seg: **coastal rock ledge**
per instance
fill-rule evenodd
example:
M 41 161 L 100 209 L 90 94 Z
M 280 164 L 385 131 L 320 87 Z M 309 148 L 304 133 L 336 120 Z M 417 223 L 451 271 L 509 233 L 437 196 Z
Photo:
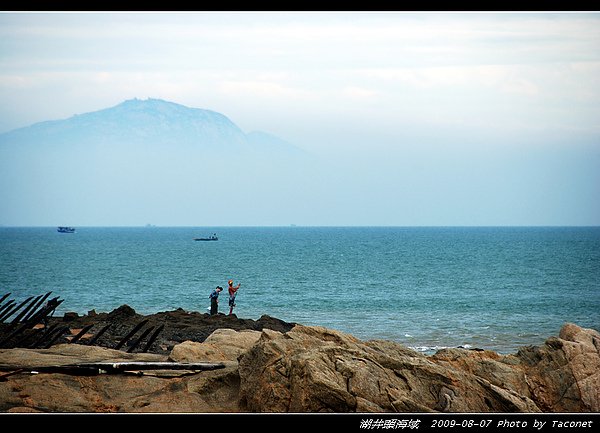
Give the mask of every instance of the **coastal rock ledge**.
M 0 349 L 0 412 L 362 412 L 600 412 L 600 332 L 565 323 L 558 337 L 551 337 L 542 346 L 528 346 L 511 355 L 501 355 L 494 352 L 463 349 L 444 349 L 429 357 L 393 342 L 380 340 L 362 341 L 348 334 L 320 327 L 297 325 L 287 332 L 219 329 L 203 342 L 187 341 L 175 346 L 169 355 L 149 354 L 132 354 L 105 348 L 63 344 L 46 349 Z M 19 364 L 25 369 L 45 364 L 62 365 L 81 362 L 132 360 L 195 362 L 222 362 L 225 368 L 199 372 L 156 372 L 142 375 L 113 375 L 81 376 L 58 373 L 42 373 L 33 375 L 26 371 L 8 375 L 6 366 Z

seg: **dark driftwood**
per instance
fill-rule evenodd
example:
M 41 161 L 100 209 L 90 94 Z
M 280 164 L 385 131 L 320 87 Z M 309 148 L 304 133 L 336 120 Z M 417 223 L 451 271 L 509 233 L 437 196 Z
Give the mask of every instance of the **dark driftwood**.
M 130 353 L 134 351 L 135 349 L 139 344 L 154 328 L 152 325 L 151 327 L 147 328 L 137 340 L 128 348 L 127 352 Z
M 133 361 L 131 362 L 109 362 L 83 363 L 67 365 L 54 365 L 33 367 L 15 366 L 0 366 L 0 371 L 10 371 L 46 373 L 57 373 L 77 375 L 120 374 L 148 370 L 171 370 L 204 371 L 220 369 L 227 367 L 222 363 L 212 363 L 206 362 L 190 363 L 168 362 L 153 362 Z
M 0 317 L 0 323 L 5 321 L 7 319 L 14 314 L 15 311 L 18 311 L 24 303 L 20 304 L 16 304 L 16 302 L 11 300 L 9 303 L 10 307 L 5 310 Z
M 116 350 L 119 350 L 131 337 L 149 321 L 150 320 L 146 319 L 142 321 L 132 329 L 132 331 L 123 338 L 115 347 Z
M 20 310 L 24 305 L 28 305 L 20 311 L 11 322 L 7 324 L 0 324 L 2 327 L 2 333 L 0 341 L 0 347 L 9 348 L 16 347 L 24 341 L 31 337 L 31 335 L 21 335 L 27 330 L 33 327 L 40 322 L 47 319 L 47 316 L 53 312 L 55 308 L 63 302 L 57 297 L 47 302 L 47 304 L 40 308 L 41 303 L 53 292 L 49 292 L 43 296 L 31 297 L 19 305 L 14 304 L 9 308 L 4 310 L 0 316 L 0 322 L 4 321 Z M 14 301 L 9 301 L 8 306 Z
M 41 299 L 42 295 L 39 295 L 39 296 L 35 298 L 28 304 L 26 308 L 25 308 L 12 320 L 11 325 L 15 325 L 18 324 L 25 315 L 29 313 L 29 312 L 36 303 Z
M 70 340 L 69 344 L 75 343 L 84 335 L 95 325 L 91 324 L 81 329 L 81 331 Z
M 12 300 L 7 301 L 4 305 L 0 306 L 0 324 L 3 320 L 3 318 L 6 312 L 13 307 L 16 303 L 15 301 L 11 299 Z
M 14 308 L 11 309 L 9 314 L 5 314 L 2 318 L 3 321 L 6 320 L 16 312 L 21 309 L 24 305 L 30 302 L 33 298 L 33 296 L 32 296 L 28 298 L 20 304 Z
M 143 350 L 144 353 L 147 352 L 154 342 L 160 333 L 164 328 L 164 324 L 161 324 L 152 335 L 149 339 L 144 349 Z
M 125 361 L 127 362 L 104 362 L 92 363 L 76 364 L 78 365 L 98 367 L 106 371 L 118 372 L 119 371 L 146 370 L 211 370 L 225 368 L 225 364 L 221 363 L 201 362 L 192 363 L 172 362 L 164 361 L 166 362 Z
M 110 328 L 111 324 L 107 324 L 109 325 L 104 326 L 101 330 L 97 332 L 95 336 L 87 343 L 88 345 L 93 346 L 105 332 Z
M 66 333 L 69 331 L 69 328 L 65 326 L 60 329 L 56 334 L 54 334 L 50 340 L 44 347 L 46 349 L 50 348 L 56 341 Z
M 52 292 L 51 290 L 50 292 L 46 293 L 35 305 L 34 307 L 27 316 L 23 318 L 23 322 L 28 322 L 35 314 L 38 309 L 44 302 L 49 296 Z
M 11 293 L 9 293 L 11 292 L 7 293 L 0 298 L 0 306 L 4 300 L 9 296 L 10 296 Z
M 49 327 L 50 328 L 45 328 L 37 334 L 41 334 L 38 339 L 29 346 L 31 348 L 36 348 L 53 333 L 58 328 L 58 324 L 54 324 Z

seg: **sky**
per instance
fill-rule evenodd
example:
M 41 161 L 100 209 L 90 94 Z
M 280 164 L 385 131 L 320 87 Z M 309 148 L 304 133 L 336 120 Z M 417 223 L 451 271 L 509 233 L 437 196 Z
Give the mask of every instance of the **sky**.
M 269 206 L 221 222 L 233 225 L 535 225 L 600 225 L 600 13 L 407 13 L 309 12 L 85 13 L 0 13 L 0 132 L 109 107 L 131 98 L 157 98 L 225 114 L 244 131 L 261 130 L 277 135 L 321 159 L 323 169 L 305 181 L 304 206 L 290 205 L 290 213 L 274 213 Z M 128 219 L 82 220 L 85 224 L 133 224 L 137 216 Z M 192 220 L 157 215 L 156 220 L 165 224 L 195 224 Z M 29 224 L 47 223 L 36 218 L 23 218 Z M 9 217 L 0 223 L 15 224 Z

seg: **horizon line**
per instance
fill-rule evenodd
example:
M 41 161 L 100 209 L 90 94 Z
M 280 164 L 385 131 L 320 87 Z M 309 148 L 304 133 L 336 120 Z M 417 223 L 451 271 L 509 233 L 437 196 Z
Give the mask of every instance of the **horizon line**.
M 600 228 L 600 224 L 594 225 L 566 224 L 561 225 L 553 224 L 533 224 L 479 225 L 446 225 L 442 224 L 438 225 L 355 225 L 331 225 L 325 224 L 321 225 L 317 224 L 313 225 L 293 224 L 265 225 L 170 225 L 143 224 L 139 225 L 67 225 L 68 227 L 91 228 Z M 0 228 L 56 228 L 61 226 L 53 225 L 16 225 L 0 224 Z

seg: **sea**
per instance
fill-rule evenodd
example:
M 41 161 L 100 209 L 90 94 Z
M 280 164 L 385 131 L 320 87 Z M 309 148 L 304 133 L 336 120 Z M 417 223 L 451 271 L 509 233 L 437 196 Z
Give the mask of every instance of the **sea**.
M 241 283 L 234 312 L 240 318 L 259 319 L 263 314 L 304 325 L 322 326 L 349 333 L 363 340 L 388 339 L 428 354 L 449 346 L 493 350 L 503 354 L 515 353 L 523 346 L 540 345 L 551 336 L 558 336 L 561 326 L 568 322 L 600 331 L 600 227 L 147 227 L 77 227 L 74 234 L 58 233 L 55 227 L 0 227 L 0 297 L 7 293 L 18 302 L 50 291 L 64 301 L 54 315 L 68 313 L 109 312 L 125 303 L 142 315 L 177 309 L 207 313 L 210 292 L 218 285 L 225 288 L 220 297 L 220 312 L 228 313 L 227 280 Z M 219 241 L 197 241 L 193 240 L 216 234 Z

